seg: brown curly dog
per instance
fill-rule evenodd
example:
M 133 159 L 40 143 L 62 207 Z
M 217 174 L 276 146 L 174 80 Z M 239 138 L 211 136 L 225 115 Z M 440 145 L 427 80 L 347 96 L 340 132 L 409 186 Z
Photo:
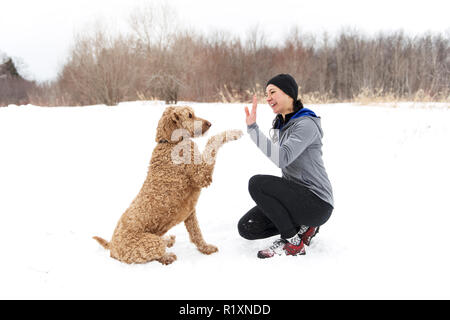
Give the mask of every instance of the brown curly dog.
M 203 238 L 197 220 L 195 208 L 202 188 L 211 184 L 216 154 L 219 148 L 225 143 L 239 138 L 243 135 L 241 130 L 229 130 L 212 137 L 208 141 L 202 155 L 199 151 L 198 147 L 190 138 L 203 135 L 211 126 L 210 122 L 195 116 L 193 109 L 189 107 L 167 107 L 158 123 L 156 138 L 157 145 L 154 150 L 151 159 L 147 177 L 140 191 L 129 207 L 120 218 L 110 242 L 98 237 L 93 237 L 105 248 L 110 250 L 111 257 L 126 263 L 144 263 L 155 260 L 163 264 L 170 264 L 176 260 L 176 254 L 166 252 L 166 247 L 171 247 L 175 241 L 175 236 L 161 237 L 172 227 L 184 221 L 191 240 L 197 247 L 199 251 L 205 254 L 211 254 L 218 251 L 217 247 L 206 243 Z

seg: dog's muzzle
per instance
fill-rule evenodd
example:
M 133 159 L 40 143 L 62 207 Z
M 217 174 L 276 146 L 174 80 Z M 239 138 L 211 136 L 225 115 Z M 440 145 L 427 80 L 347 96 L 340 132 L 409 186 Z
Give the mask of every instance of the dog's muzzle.
M 210 128 L 212 124 L 210 122 L 205 120 L 204 122 L 203 120 L 202 129 L 202 134 L 206 132 Z

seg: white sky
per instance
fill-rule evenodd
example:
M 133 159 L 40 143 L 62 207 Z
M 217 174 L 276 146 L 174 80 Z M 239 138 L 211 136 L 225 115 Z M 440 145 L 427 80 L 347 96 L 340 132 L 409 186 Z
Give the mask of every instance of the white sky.
M 201 31 L 216 29 L 226 30 L 234 34 L 244 35 L 248 29 L 258 24 L 266 33 L 269 39 L 273 40 L 283 37 L 292 26 L 298 26 L 302 31 L 320 34 L 325 31 L 333 33 L 344 27 L 353 27 L 370 34 L 380 31 L 388 31 L 402 29 L 409 34 L 422 34 L 429 31 L 450 33 L 450 0 L 378 0 L 374 1 L 360 0 L 200 0 L 165 0 L 175 8 L 184 24 Z M 28 67 L 29 77 L 39 80 L 49 80 L 55 78 L 67 55 L 74 33 L 84 29 L 90 24 L 100 19 L 113 24 L 120 30 L 125 24 L 131 10 L 138 6 L 154 0 L 0 0 L 0 51 L 16 58 L 21 58 Z

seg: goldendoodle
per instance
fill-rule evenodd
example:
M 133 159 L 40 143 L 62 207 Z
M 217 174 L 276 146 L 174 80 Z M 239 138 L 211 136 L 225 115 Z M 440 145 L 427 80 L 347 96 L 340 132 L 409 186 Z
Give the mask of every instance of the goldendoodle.
M 129 207 L 121 217 L 116 227 L 110 243 L 99 237 L 93 237 L 105 248 L 110 250 L 111 257 L 126 263 L 144 263 L 155 260 L 165 264 L 170 264 L 176 260 L 176 254 L 166 252 L 166 248 L 172 246 L 176 240 L 174 236 L 162 237 L 168 230 L 179 223 L 184 222 L 191 240 L 202 254 L 211 254 L 218 251 L 217 247 L 206 243 L 202 235 L 197 220 L 195 208 L 202 188 L 211 184 L 216 154 L 219 148 L 227 142 L 239 139 L 243 135 L 241 130 L 231 130 L 223 132 L 210 138 L 206 144 L 204 152 L 200 153 L 197 146 L 191 139 L 203 135 L 211 126 L 210 122 L 196 116 L 193 109 L 189 107 L 167 107 L 158 123 L 156 138 L 157 145 L 154 150 L 151 158 L 147 177 L 140 191 Z

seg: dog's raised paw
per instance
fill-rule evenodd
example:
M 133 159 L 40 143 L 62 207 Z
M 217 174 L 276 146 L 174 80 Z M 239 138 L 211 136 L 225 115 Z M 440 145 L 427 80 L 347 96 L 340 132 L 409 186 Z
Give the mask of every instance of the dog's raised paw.
M 230 130 L 226 131 L 226 141 L 232 141 L 237 140 L 243 136 L 243 134 L 242 130 Z

